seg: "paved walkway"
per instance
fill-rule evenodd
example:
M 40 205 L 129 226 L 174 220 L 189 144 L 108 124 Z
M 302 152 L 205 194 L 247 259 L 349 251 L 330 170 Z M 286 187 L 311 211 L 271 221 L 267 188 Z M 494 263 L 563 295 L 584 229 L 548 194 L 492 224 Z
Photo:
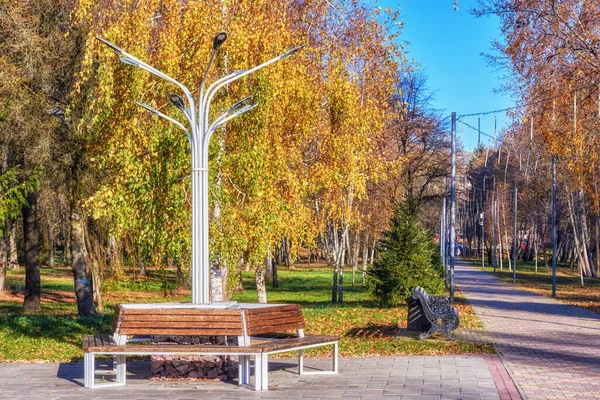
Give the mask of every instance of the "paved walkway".
M 525 397 L 532 399 L 561 399 L 566 398 L 589 399 L 600 399 L 600 316 L 590 311 L 515 288 L 463 261 L 457 261 L 455 273 L 457 287 L 465 295 L 484 324 L 488 341 L 495 343 L 511 373 Z
M 147 377 L 150 367 L 150 362 L 133 362 L 129 364 L 127 386 L 110 388 L 86 389 L 82 387 L 83 375 L 83 365 L 79 363 L 45 364 L 0 364 L 0 399 L 23 400 L 41 399 L 46 400 L 110 400 L 133 399 L 139 400 L 232 399 L 266 398 L 273 399 L 326 399 L 337 397 L 345 400 L 396 399 L 459 399 L 470 400 L 500 399 L 496 385 L 488 366 L 497 356 L 429 356 L 340 358 L 340 373 L 336 375 L 312 375 L 300 376 L 295 373 L 295 360 L 274 360 L 270 365 L 270 391 L 257 392 L 232 383 L 216 382 L 166 382 L 148 381 Z M 331 360 L 306 359 L 306 367 L 330 368 Z

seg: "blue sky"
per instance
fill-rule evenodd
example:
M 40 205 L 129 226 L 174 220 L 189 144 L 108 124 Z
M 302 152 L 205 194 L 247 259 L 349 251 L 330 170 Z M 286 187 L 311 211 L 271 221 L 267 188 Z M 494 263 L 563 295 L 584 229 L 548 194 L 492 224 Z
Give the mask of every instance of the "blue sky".
M 401 19 L 405 24 L 400 40 L 408 41 L 408 56 L 421 64 L 428 78 L 428 88 L 435 92 L 434 107 L 445 110 L 448 115 L 453 111 L 460 115 L 512 107 L 514 103 L 507 94 L 497 94 L 492 91 L 503 84 L 498 72 L 488 66 L 480 53 L 490 53 L 492 39 L 501 39 L 498 19 L 494 17 L 475 18 L 470 12 L 476 2 L 467 0 L 458 0 L 459 9 L 455 11 L 452 6 L 453 0 L 379 0 L 378 5 L 382 7 L 401 8 Z M 462 139 L 465 150 L 471 150 L 477 146 L 477 132 L 464 126 Z M 494 115 L 481 116 L 481 130 L 491 135 L 494 130 Z M 498 132 L 507 120 L 504 113 L 498 113 Z M 477 128 L 477 117 L 470 117 L 463 119 L 467 123 Z M 494 141 L 482 135 L 482 142 Z M 461 128 L 460 122 L 457 127 L 459 135 Z

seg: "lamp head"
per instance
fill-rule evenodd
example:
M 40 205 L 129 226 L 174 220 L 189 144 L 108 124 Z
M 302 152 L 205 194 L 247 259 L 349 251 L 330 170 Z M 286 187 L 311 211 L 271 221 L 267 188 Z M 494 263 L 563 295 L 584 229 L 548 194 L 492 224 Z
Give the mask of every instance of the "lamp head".
M 184 112 L 185 112 L 185 105 L 182 99 L 179 95 L 173 93 L 169 95 L 169 98 L 172 104 L 180 110 Z
M 280 59 L 283 59 L 288 57 L 292 55 L 296 52 L 300 50 L 306 46 L 306 44 L 304 44 L 302 45 L 297 47 L 289 50 L 284 53 L 280 56 Z
M 116 52 L 116 53 L 120 55 L 124 53 L 124 51 L 117 46 L 111 42 L 103 38 L 97 37 L 95 38 L 100 41 L 109 47 Z
M 247 105 L 252 100 L 252 96 L 248 96 L 240 100 L 233 105 L 228 111 L 228 113 L 232 113 Z
M 120 57 L 120 61 L 124 63 L 125 64 L 136 67 L 138 67 L 140 66 L 139 62 L 129 57 L 125 57 L 127 56 L 123 57 Z
M 220 32 L 214 37 L 213 42 L 213 48 L 215 51 L 219 49 L 225 41 L 227 38 L 227 34 L 224 32 Z

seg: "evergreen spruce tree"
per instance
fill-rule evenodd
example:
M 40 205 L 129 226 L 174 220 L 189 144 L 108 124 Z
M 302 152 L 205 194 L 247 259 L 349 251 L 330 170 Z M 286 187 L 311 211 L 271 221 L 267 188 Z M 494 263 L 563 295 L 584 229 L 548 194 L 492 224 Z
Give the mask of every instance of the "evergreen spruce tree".
M 394 306 L 404 303 L 416 286 L 422 286 L 429 294 L 440 294 L 444 291 L 443 278 L 443 268 L 440 262 L 440 257 L 436 255 L 436 247 L 433 242 L 432 236 L 418 223 L 417 218 L 418 207 L 412 204 L 404 203 L 397 210 L 391 221 L 391 227 L 384 235 L 378 246 L 379 258 L 368 272 L 368 290 L 381 306 Z

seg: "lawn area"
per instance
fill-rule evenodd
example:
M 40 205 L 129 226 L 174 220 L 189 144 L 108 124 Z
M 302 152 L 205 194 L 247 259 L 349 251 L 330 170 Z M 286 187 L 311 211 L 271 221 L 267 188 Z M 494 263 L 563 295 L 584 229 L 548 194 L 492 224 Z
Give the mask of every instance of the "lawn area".
M 65 361 L 82 359 L 81 335 L 92 333 L 110 333 L 115 305 L 121 303 L 136 303 L 182 301 L 190 301 L 190 291 L 175 285 L 173 271 L 148 270 L 148 279 L 103 282 L 103 293 L 105 307 L 104 314 L 95 317 L 77 318 L 72 275 L 69 268 L 56 267 L 52 269 L 42 268 L 42 312 L 34 315 L 21 315 L 20 310 L 23 301 L 24 275 L 23 269 L 7 272 L 7 293 L 0 296 L 0 361 Z M 365 292 L 362 282 L 351 288 L 350 273 L 347 273 L 343 306 L 333 306 L 329 303 L 332 280 L 331 272 L 324 266 L 300 266 L 292 269 L 280 268 L 279 275 L 280 289 L 268 289 L 268 298 L 270 303 L 298 303 L 302 306 L 307 325 L 305 331 L 309 334 L 333 334 L 341 336 L 340 356 L 489 353 L 494 351 L 491 346 L 460 341 L 449 341 L 442 338 L 424 341 L 410 338 L 396 339 L 398 328 L 406 328 L 407 310 L 405 306 L 393 308 L 378 308 Z M 458 292 L 455 305 L 461 314 L 461 328 L 479 328 L 481 324 L 466 301 Z M 256 302 L 256 297 L 253 273 L 243 273 L 244 291 L 234 294 L 233 299 L 242 302 Z M 323 348 L 307 352 L 308 356 L 326 354 L 327 349 Z
M 569 268 L 568 264 L 557 264 L 556 299 L 585 308 L 600 314 L 600 278 L 584 278 L 584 286 L 582 289 L 578 269 L 573 269 Z M 552 273 L 551 269 L 546 270 L 542 261 L 538 262 L 538 269 L 536 274 L 534 262 L 519 262 L 517 266 L 516 283 L 518 287 L 544 296 L 551 297 L 552 291 Z M 512 284 L 513 274 L 514 273 L 505 268 L 501 271 L 497 269 L 496 275 L 505 282 Z M 493 272 L 493 267 L 486 266 L 486 271 Z

